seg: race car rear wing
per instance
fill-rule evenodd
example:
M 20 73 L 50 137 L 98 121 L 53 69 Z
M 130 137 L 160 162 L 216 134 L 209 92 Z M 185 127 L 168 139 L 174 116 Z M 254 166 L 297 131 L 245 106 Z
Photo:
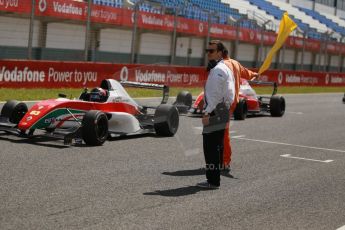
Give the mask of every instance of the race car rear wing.
M 169 96 L 169 86 L 165 85 L 156 84 L 146 83 L 137 82 L 125 81 L 121 81 L 120 84 L 125 87 L 143 88 L 146 89 L 162 90 L 163 92 L 163 97 L 161 103 L 161 104 L 165 104 L 168 102 Z
M 277 91 L 278 85 L 276 82 L 272 82 L 258 81 L 249 81 L 247 82 L 251 85 L 262 85 L 273 86 L 273 89 L 272 96 L 276 95 Z

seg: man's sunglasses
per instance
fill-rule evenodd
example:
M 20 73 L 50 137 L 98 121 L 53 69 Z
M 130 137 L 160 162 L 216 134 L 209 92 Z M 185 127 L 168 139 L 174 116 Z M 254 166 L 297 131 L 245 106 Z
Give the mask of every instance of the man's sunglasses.
M 215 49 L 205 49 L 205 52 L 212 54 L 213 53 L 217 50 Z

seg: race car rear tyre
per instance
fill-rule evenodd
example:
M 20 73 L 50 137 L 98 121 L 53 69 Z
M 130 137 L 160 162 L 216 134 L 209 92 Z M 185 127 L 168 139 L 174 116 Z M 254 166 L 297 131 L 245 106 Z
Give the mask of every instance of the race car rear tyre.
M 86 112 L 83 118 L 82 123 L 82 137 L 84 141 L 87 145 L 96 146 L 102 145 L 106 140 L 108 136 L 108 120 L 106 114 L 100 111 L 96 110 L 91 110 L 87 112 Z
M 234 112 L 234 119 L 237 120 L 244 120 L 246 119 L 248 110 L 247 109 L 247 105 L 246 100 L 242 99 L 241 98 L 237 104 L 236 108 Z
M 11 123 L 18 124 L 20 121 L 24 116 L 27 113 L 28 109 L 27 105 L 25 103 L 16 101 L 17 100 L 8 100 L 4 105 L 1 111 L 1 116 L 3 117 L 7 117 Z
M 159 105 L 155 112 L 154 117 L 154 128 L 157 135 L 162 136 L 174 136 L 178 129 L 179 123 L 179 114 L 177 109 L 175 106 L 166 104 L 163 104 Z
M 270 99 L 270 113 L 272 117 L 282 117 L 284 115 L 285 111 L 286 104 L 285 106 L 285 101 L 284 97 L 280 96 L 272 96 Z

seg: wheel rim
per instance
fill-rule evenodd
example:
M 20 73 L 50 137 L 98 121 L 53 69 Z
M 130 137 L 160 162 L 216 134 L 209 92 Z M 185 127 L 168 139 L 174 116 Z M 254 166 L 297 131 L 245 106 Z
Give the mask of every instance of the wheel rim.
M 283 99 L 281 102 L 281 114 L 284 114 L 285 110 L 285 102 Z
M 174 111 L 171 116 L 170 120 L 169 124 L 170 122 L 170 128 L 172 132 L 172 133 L 176 133 L 177 128 L 179 123 L 178 116 L 178 114 L 176 114 L 176 111 Z
M 108 126 L 106 117 L 102 116 L 101 116 L 97 124 L 97 135 L 99 139 L 103 139 L 107 136 L 108 132 Z
M 243 108 L 243 118 L 245 119 L 247 116 L 247 112 L 248 112 L 246 104 L 245 104 Z

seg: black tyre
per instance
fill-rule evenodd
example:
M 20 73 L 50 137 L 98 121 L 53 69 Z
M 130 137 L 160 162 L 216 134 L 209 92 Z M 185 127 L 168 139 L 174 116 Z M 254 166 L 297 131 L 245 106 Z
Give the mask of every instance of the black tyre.
M 154 128 L 157 135 L 164 136 L 174 136 L 178 129 L 179 123 L 179 114 L 177 109 L 175 106 L 166 104 L 162 104 L 156 109 L 154 117 Z
M 270 99 L 270 113 L 272 117 L 281 117 L 283 116 L 285 112 L 285 108 L 286 106 L 284 97 L 280 96 L 272 96 Z
M 247 112 L 248 112 L 246 100 L 245 100 L 241 98 L 237 104 L 236 108 L 234 112 L 234 119 L 237 120 L 245 120 L 247 116 Z
M 174 105 L 177 107 L 179 113 L 187 113 L 188 111 L 191 107 L 193 102 L 192 99 L 192 94 L 187 91 L 182 91 L 177 95 L 176 100 L 173 104 Z
M 345 93 L 344 96 L 342 100 L 345 105 Z
M 11 123 L 18 124 L 20 121 L 24 116 L 27 113 L 28 109 L 27 105 L 25 103 L 19 102 L 15 100 L 10 100 L 5 103 L 1 111 L 1 116 L 6 117 L 8 118 Z
M 186 91 L 182 91 L 177 95 L 176 102 L 174 103 L 184 105 L 189 107 L 190 108 L 192 104 L 193 100 L 192 98 L 192 94 L 190 92 Z
M 86 112 L 83 118 L 82 123 L 82 137 L 86 144 L 89 145 L 95 146 L 102 145 L 106 140 L 108 136 L 108 121 L 107 117 L 103 112 L 96 110 L 91 110 L 87 112 Z

